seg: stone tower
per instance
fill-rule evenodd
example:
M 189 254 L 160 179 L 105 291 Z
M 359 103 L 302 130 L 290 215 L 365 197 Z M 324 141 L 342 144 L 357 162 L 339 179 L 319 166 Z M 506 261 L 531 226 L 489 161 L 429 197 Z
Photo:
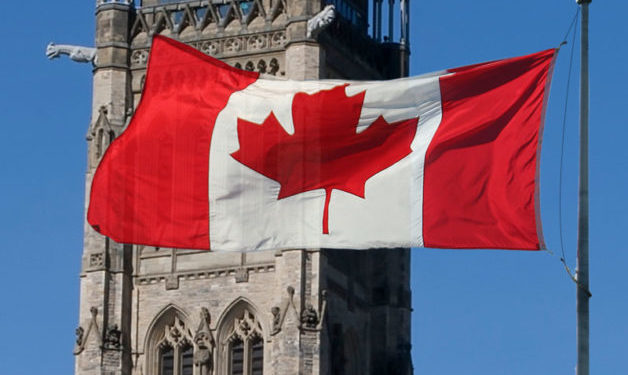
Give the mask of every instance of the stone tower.
M 81 298 L 75 357 L 76 375 L 116 374 L 153 375 L 260 374 L 411 374 L 409 263 L 409 249 L 355 251 L 319 249 L 302 249 L 240 253 L 220 253 L 119 244 L 94 232 L 86 223 L 80 287 Z M 247 0 L 98 0 L 95 7 L 97 61 L 94 69 L 92 122 L 87 134 L 88 148 L 87 193 L 96 167 L 106 148 L 124 129 L 140 99 L 152 34 L 160 34 L 175 38 L 237 67 L 292 79 L 342 78 L 351 79 L 382 79 L 408 75 L 408 0 L 389 0 L 387 17 L 383 17 L 383 0 L 347 0 Z M 323 29 L 308 26 L 308 21 L 331 3 L 336 7 L 335 19 Z M 401 31 L 393 38 L 395 20 Z M 400 22 L 394 15 L 396 7 L 401 9 Z M 382 26 L 388 29 L 388 35 L 382 38 Z

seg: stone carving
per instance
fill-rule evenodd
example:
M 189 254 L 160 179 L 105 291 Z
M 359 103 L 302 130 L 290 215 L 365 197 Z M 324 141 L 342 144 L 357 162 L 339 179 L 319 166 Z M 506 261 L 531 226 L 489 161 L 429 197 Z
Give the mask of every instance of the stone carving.
M 241 319 L 236 318 L 234 323 L 233 331 L 226 339 L 227 342 L 246 342 L 254 339 L 263 337 L 262 332 L 261 325 L 253 313 L 248 310 L 244 310 L 244 313 Z
M 148 51 L 144 50 L 137 50 L 132 53 L 131 57 L 131 61 L 133 65 L 142 65 L 142 66 L 146 64 L 148 59 Z
M 248 270 L 245 268 L 238 268 L 235 272 L 235 282 L 237 283 L 248 282 L 249 277 Z
M 100 331 L 97 320 L 98 309 L 95 307 L 90 307 L 91 318 L 88 327 L 85 332 L 80 325 L 75 332 L 77 336 L 75 348 L 73 352 L 74 355 L 78 355 L 84 351 L 85 346 L 92 331 L 95 331 L 95 334 L 101 346 L 102 346 L 102 339 Z
M 257 66 L 257 70 L 261 73 L 266 73 L 266 62 L 263 60 L 259 60 Z
M 77 327 L 75 331 L 76 339 L 76 347 L 81 346 L 83 342 L 84 333 L 84 329 L 80 326 L 78 327 Z
M 279 69 L 279 64 L 277 60 L 278 59 L 272 58 L 269 64 L 269 69 L 268 73 L 275 76 Z
M 173 324 L 164 326 L 164 334 L 162 340 L 156 345 L 160 348 L 177 348 L 175 347 L 183 348 L 192 345 L 193 341 L 191 331 L 187 328 L 185 324 L 179 317 L 180 316 L 175 315 Z
M 210 329 L 211 316 L 207 308 L 203 307 L 200 314 L 201 322 L 194 336 L 194 342 L 197 347 L 194 357 L 194 365 L 199 367 L 199 375 L 212 375 L 213 371 L 213 353 L 215 345 L 215 341 Z
M 89 267 L 102 267 L 104 264 L 104 258 L 103 253 L 93 253 L 95 254 L 90 254 L 89 261 Z
M 283 47 L 285 44 L 287 39 L 285 33 L 286 32 L 281 31 L 273 34 L 271 40 L 272 47 Z
M 99 113 L 95 122 L 91 125 L 86 137 L 88 141 L 93 142 L 90 148 L 90 167 L 95 167 L 109 145 L 115 137 L 115 132 L 108 118 L 108 112 L 107 107 L 103 105 L 99 109 Z M 103 253 L 90 254 L 90 266 L 95 267 L 103 267 L 105 260 L 105 258 Z
M 288 296 L 284 298 L 280 306 L 281 307 L 275 306 L 271 308 L 271 312 L 273 316 L 272 330 L 270 334 L 271 336 L 275 335 L 281 331 L 284 321 L 288 311 L 292 311 L 296 319 L 299 320 L 299 315 L 293 301 L 294 297 L 294 289 L 292 286 L 288 286 L 287 289 Z
M 275 335 L 277 333 L 281 330 L 281 309 L 277 306 L 273 306 L 271 309 L 271 314 L 273 315 L 272 322 L 272 328 L 271 335 Z
M 113 324 L 115 325 L 110 326 L 107 331 L 105 337 L 104 344 L 105 348 L 114 349 L 119 349 L 121 345 L 121 336 L 122 332 L 118 328 L 118 324 Z
M 225 52 L 230 53 L 236 53 L 240 51 L 241 47 L 241 43 L 240 39 L 236 38 L 230 38 L 225 41 L 224 48 Z
M 309 303 L 301 312 L 300 317 L 300 328 L 307 331 L 320 331 L 322 328 L 323 319 L 326 313 L 327 304 L 326 291 L 322 290 L 320 296 L 320 303 L 318 311 Z
M 332 23 L 336 16 L 335 11 L 335 6 L 330 4 L 326 6 L 323 10 L 315 15 L 307 21 L 307 38 L 315 38 L 321 31 Z
M 219 43 L 215 42 L 206 41 L 201 44 L 200 49 L 203 53 L 210 55 L 215 55 L 219 53 Z
M 94 65 L 98 64 L 97 63 L 97 48 L 61 44 L 57 45 L 52 42 L 47 45 L 46 52 L 47 57 L 50 59 L 58 58 L 59 56 L 64 54 L 69 56 L 70 59 L 77 62 L 90 62 Z
M 181 329 L 175 325 L 176 326 L 169 327 L 168 333 L 169 335 L 170 340 L 175 343 L 179 342 L 180 339 L 182 335 Z
M 171 274 L 166 277 L 165 284 L 165 289 L 168 290 L 175 290 L 179 288 L 179 278 L 177 275 Z
M 251 50 L 260 50 L 265 48 L 267 43 L 265 35 L 252 35 L 248 40 L 248 49 Z
M 318 312 L 315 310 L 311 304 L 308 304 L 301 314 L 301 324 L 303 328 L 310 329 L 316 329 L 319 322 Z

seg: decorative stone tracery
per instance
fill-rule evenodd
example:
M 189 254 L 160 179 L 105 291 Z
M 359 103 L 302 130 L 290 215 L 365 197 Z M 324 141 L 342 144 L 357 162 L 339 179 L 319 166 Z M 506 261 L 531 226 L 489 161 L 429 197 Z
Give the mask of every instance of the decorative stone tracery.
M 131 57 L 131 61 L 132 65 L 137 65 L 141 66 L 146 65 L 148 58 L 148 51 L 146 50 L 136 50 L 132 53 Z
M 146 373 L 158 375 L 163 372 L 164 366 L 171 367 L 174 375 L 180 375 L 181 369 L 185 366 L 192 366 L 192 355 L 194 346 L 193 335 L 187 324 L 185 315 L 177 308 L 173 306 L 169 306 L 160 313 L 151 326 L 149 330 L 146 345 Z
M 231 39 L 227 39 L 224 43 L 224 53 L 230 53 L 234 54 L 240 51 L 241 50 L 241 46 L 242 44 L 240 38 L 229 38 Z
M 200 49 L 203 53 L 214 56 L 215 55 L 219 54 L 221 50 L 220 47 L 220 43 L 215 41 L 205 41 L 200 44 Z
M 263 35 L 254 35 L 250 37 L 249 36 L 247 46 L 249 51 L 260 50 L 266 48 L 267 44 L 267 38 Z
M 190 334 L 185 325 L 178 316 L 175 315 L 173 325 L 166 325 L 164 331 L 165 331 L 162 340 L 158 343 L 159 348 L 168 346 L 175 347 L 180 347 L 192 344 L 192 339 Z
M 100 159 L 110 144 L 116 137 L 116 133 L 108 117 L 108 108 L 102 105 L 99 110 L 98 118 L 91 126 L 86 137 L 86 140 L 91 143 L 89 159 L 90 159 L 90 167 L 94 167 L 97 166 Z M 90 263 L 93 261 L 90 258 Z
M 269 60 L 263 58 L 256 61 L 250 60 L 243 62 L 238 62 L 232 63 L 235 68 L 242 69 L 249 71 L 256 71 L 263 74 L 276 75 L 279 73 L 283 76 L 284 72 L 279 72 L 280 67 L 277 58 L 272 58 Z
M 238 28 L 245 31 L 250 25 L 269 25 L 286 18 L 286 7 L 285 0 L 272 1 L 269 10 L 264 7 L 264 1 L 236 0 L 222 3 L 204 2 L 189 3 L 182 6 L 161 5 L 144 7 L 137 9 L 135 20 L 131 28 L 131 35 L 132 39 L 142 33 L 149 35 L 156 34 L 161 34 L 165 31 L 172 34 L 179 35 L 190 29 L 203 32 L 209 28 L 225 29 Z
M 228 374 L 232 373 L 245 374 L 261 373 L 263 369 L 264 345 L 264 333 L 263 326 L 254 307 L 244 300 L 239 300 L 229 309 L 221 319 L 218 329 L 218 340 L 220 348 L 218 358 L 219 362 L 215 373 L 224 374 Z
M 262 338 L 262 333 L 261 324 L 257 320 L 255 316 L 249 310 L 244 310 L 243 314 L 241 318 L 236 318 L 233 330 L 227 338 L 227 342 L 231 342 L 252 340 L 256 338 Z

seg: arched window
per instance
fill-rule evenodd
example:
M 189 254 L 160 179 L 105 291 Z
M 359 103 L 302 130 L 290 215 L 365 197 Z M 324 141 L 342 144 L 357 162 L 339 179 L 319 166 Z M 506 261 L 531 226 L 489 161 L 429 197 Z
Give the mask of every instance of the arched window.
M 193 375 L 193 371 L 194 363 L 193 361 L 194 349 L 192 345 L 188 345 L 182 349 L 181 354 L 181 370 L 180 375 Z
M 244 342 L 240 338 L 236 337 L 230 344 L 229 350 L 230 354 L 230 359 L 231 375 L 244 375 Z
M 174 375 L 174 350 L 171 346 L 167 345 L 160 349 L 160 375 Z
M 101 129 L 98 129 L 97 133 L 96 144 L 96 158 L 99 159 L 103 155 L 104 149 L 107 147 L 104 143 L 104 131 L 101 127 Z
M 263 375 L 264 355 L 264 339 L 262 327 L 256 316 L 252 307 L 244 301 L 240 301 L 223 317 L 219 330 L 219 344 L 221 345 L 219 369 L 218 373 L 232 375 Z
M 266 68 L 267 70 L 266 63 L 264 60 L 259 60 L 257 66 L 258 71 L 261 73 L 266 73 Z
M 191 330 L 186 326 L 183 316 L 175 307 L 171 307 L 162 312 L 152 325 L 146 342 L 147 348 L 147 373 L 159 375 L 193 375 L 194 367 L 194 349 Z
M 263 339 L 260 337 L 255 337 L 252 341 L 250 346 L 251 350 L 251 375 L 263 375 Z

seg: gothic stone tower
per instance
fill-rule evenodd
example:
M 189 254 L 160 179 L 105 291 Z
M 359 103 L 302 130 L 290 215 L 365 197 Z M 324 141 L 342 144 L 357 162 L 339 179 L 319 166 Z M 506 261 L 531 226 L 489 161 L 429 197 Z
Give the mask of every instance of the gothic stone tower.
M 409 249 L 356 251 L 319 249 L 302 249 L 241 253 L 220 253 L 119 244 L 94 232 L 86 223 L 80 290 L 80 311 L 75 352 L 75 373 L 80 375 L 113 374 L 156 375 L 255 374 L 411 374 L 410 327 Z M 97 164 L 110 142 L 123 131 L 140 98 L 152 35 L 161 34 L 175 38 L 237 67 L 292 79 L 340 78 L 355 79 L 382 79 L 407 75 L 408 55 L 407 0 L 401 2 L 400 38 L 393 42 L 394 0 L 389 0 L 388 21 L 382 15 L 382 0 L 371 3 L 372 26 L 369 36 L 369 0 L 145 0 L 141 3 L 125 0 L 98 0 L 96 6 L 96 34 L 97 62 L 94 69 L 92 122 L 87 134 L 88 148 L 87 193 Z M 308 21 L 330 3 L 337 9 L 335 20 L 323 30 L 308 30 Z M 388 36 L 382 37 L 382 24 L 388 28 Z

